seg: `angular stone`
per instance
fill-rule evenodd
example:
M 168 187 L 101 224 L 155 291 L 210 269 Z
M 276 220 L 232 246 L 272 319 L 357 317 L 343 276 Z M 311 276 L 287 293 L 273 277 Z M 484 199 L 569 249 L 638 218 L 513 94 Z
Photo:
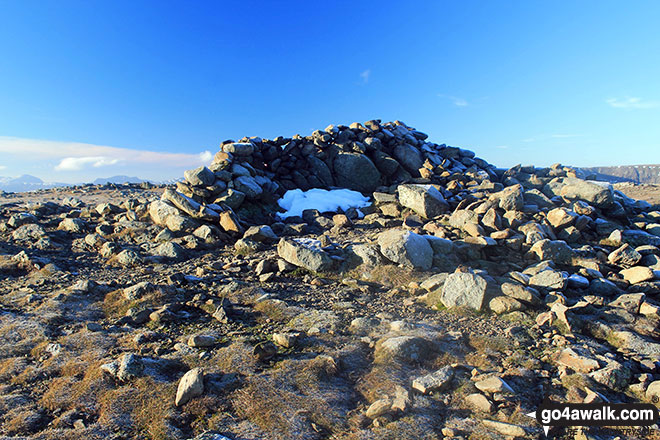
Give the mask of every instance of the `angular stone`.
M 433 261 L 433 251 L 429 243 L 424 237 L 410 231 L 396 230 L 388 230 L 378 235 L 378 243 L 381 252 L 386 258 L 395 263 L 404 265 L 404 266 L 423 270 L 427 270 L 431 268 Z
M 639 262 L 642 258 L 641 254 L 640 254 L 631 246 L 627 243 L 626 243 L 608 255 L 608 261 L 613 264 L 616 264 L 624 266 L 633 266 Z
M 158 225 L 162 226 L 166 226 L 167 219 L 171 216 L 180 216 L 180 212 L 177 208 L 166 202 L 162 200 L 157 200 L 150 203 L 149 208 L 149 214 L 153 222 Z
M 157 247 L 154 251 L 154 255 L 173 259 L 178 260 L 185 258 L 187 254 L 184 248 L 178 244 L 170 241 L 163 243 Z
M 555 361 L 557 364 L 565 366 L 579 373 L 589 373 L 600 368 L 600 366 L 597 360 L 580 355 L 571 348 L 566 348 L 555 355 Z
M 332 269 L 333 265 L 333 261 L 327 253 L 321 249 L 319 240 L 303 239 L 287 239 L 281 238 L 278 244 L 277 250 L 279 256 L 288 262 L 296 266 L 301 267 L 314 272 L 327 271 Z
M 194 218 L 212 222 L 217 222 L 220 216 L 214 211 L 198 203 L 192 199 L 180 193 L 168 188 L 164 192 L 161 199 L 165 201 L 168 201 L 177 208 Z
M 575 178 L 565 178 L 562 182 L 560 193 L 561 197 L 570 201 L 581 200 L 600 208 L 608 208 L 613 204 L 614 200 L 613 192 L 609 184 L 603 185 L 589 181 Z
M 259 242 L 274 242 L 278 240 L 277 235 L 273 231 L 270 226 L 266 225 L 259 226 L 253 226 L 247 229 L 242 238 L 250 239 Z
M 457 210 L 452 213 L 449 220 L 450 225 L 455 228 L 464 229 L 465 225 L 469 223 L 478 224 L 479 221 L 478 216 L 474 211 L 461 209 L 462 210 Z
M 637 266 L 622 270 L 620 273 L 626 281 L 627 281 L 631 284 L 637 284 L 642 282 L 649 281 L 654 279 L 654 275 L 653 270 L 647 267 L 641 266 Z
M 240 176 L 234 179 L 235 190 L 242 192 L 248 200 L 255 200 L 260 198 L 263 193 L 263 190 L 256 180 L 256 179 L 250 176 Z
M 500 393 L 514 393 L 514 391 L 504 380 L 497 376 L 492 376 L 475 383 L 475 387 L 481 391 L 491 394 Z
M 504 435 L 509 436 L 512 438 L 527 438 L 527 433 L 524 428 L 518 425 L 510 424 L 508 423 L 484 419 L 486 420 L 482 420 L 482 424 L 487 428 L 494 430 Z
M 430 185 L 399 185 L 397 188 L 399 202 L 401 205 L 410 209 L 421 216 L 428 219 L 433 218 L 443 213 L 448 209 L 448 205 L 441 193 L 434 187 Z
M 238 234 L 242 233 L 243 229 L 239 222 L 237 216 L 233 212 L 228 210 L 220 213 L 219 220 L 220 227 L 226 232 L 234 234 Z
M 466 306 L 478 311 L 482 309 L 483 307 L 488 287 L 488 283 L 486 279 L 470 270 L 466 272 L 460 271 L 455 272 L 447 277 L 443 287 L 441 301 L 447 308 L 462 306 Z
M 388 398 L 383 398 L 375 401 L 370 405 L 366 411 L 365 416 L 371 419 L 375 419 L 384 415 L 390 412 L 392 405 L 392 401 Z
M 522 210 L 524 203 L 524 199 L 522 185 L 517 184 L 506 188 L 501 191 L 494 193 L 489 196 L 489 200 L 497 201 L 500 208 L 506 211 L 518 211 Z
M 566 284 L 566 281 L 568 277 L 566 273 L 550 269 L 544 270 L 534 275 L 530 279 L 529 284 L 533 287 L 537 287 L 554 290 L 563 290 Z
M 405 144 L 399 144 L 394 148 L 393 153 L 394 156 L 401 165 L 404 168 L 414 176 L 419 176 L 418 170 L 423 166 L 423 158 L 419 150 L 411 145 Z
M 396 359 L 408 362 L 418 362 L 427 359 L 433 355 L 434 349 L 433 344 L 426 339 L 415 336 L 395 336 L 383 340 L 376 348 L 374 355 L 377 361 L 383 361 L 387 362 Z
M 142 375 L 144 368 L 141 358 L 133 354 L 124 354 L 120 360 L 117 372 L 117 378 L 122 381 L 126 381 L 140 376 Z
M 412 388 L 424 394 L 428 394 L 429 392 L 446 390 L 454 376 L 454 370 L 452 366 L 447 365 L 434 372 L 424 376 L 414 379 L 412 383 Z
M 175 406 L 180 406 L 185 404 L 195 397 L 201 396 L 204 391 L 204 374 L 202 368 L 195 368 L 190 370 L 180 379 L 177 390 L 175 401 Z
M 238 156 L 248 156 L 254 153 L 254 148 L 253 144 L 249 143 L 227 143 L 222 146 L 222 152 L 229 153 Z
M 213 185 L 216 178 L 215 174 L 205 166 L 201 166 L 194 169 L 184 171 L 184 177 L 187 182 L 194 186 L 208 186 Z
M 559 264 L 571 264 L 573 259 L 574 254 L 573 250 L 566 242 L 559 240 L 555 240 L 543 239 L 535 243 L 530 250 L 530 252 L 536 254 L 540 260 L 551 260 Z
M 380 172 L 369 158 L 363 154 L 340 152 L 335 159 L 333 163 L 336 184 L 341 187 L 367 193 L 371 193 L 379 186 L 381 179 Z
M 560 207 L 552 210 L 547 213 L 547 219 L 550 224 L 555 228 L 564 228 L 569 226 L 573 224 L 578 216 L 576 213 L 566 208 Z
M 517 299 L 505 296 L 502 296 L 493 298 L 489 303 L 490 310 L 498 315 L 508 313 L 515 311 L 524 310 L 525 306 L 519 301 Z
M 69 232 L 75 233 L 79 233 L 84 232 L 87 227 L 87 223 L 81 219 L 73 218 L 66 218 L 60 222 L 58 226 L 58 230 L 63 230 Z
M 156 287 L 151 283 L 147 281 L 141 282 L 126 288 L 124 288 L 122 292 L 124 297 L 129 300 L 136 300 L 142 297 L 149 292 L 153 291 Z
M 473 408 L 477 410 L 482 412 L 491 413 L 493 409 L 493 405 L 483 394 L 479 393 L 474 393 L 465 397 L 465 401 Z

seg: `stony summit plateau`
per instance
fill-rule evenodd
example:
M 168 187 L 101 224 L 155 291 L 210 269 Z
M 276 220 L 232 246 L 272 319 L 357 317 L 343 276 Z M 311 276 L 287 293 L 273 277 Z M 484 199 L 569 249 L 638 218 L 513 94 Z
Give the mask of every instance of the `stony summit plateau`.
M 497 168 L 467 150 L 431 142 L 426 134 L 399 122 L 374 121 L 332 126 L 308 135 L 267 139 L 252 137 L 223 142 L 210 165 L 187 171 L 176 185 L 91 185 L 0 195 L 0 439 L 193 439 L 200 440 L 329 439 L 480 439 L 543 438 L 543 428 L 530 416 L 546 397 L 558 402 L 657 402 L 660 397 L 660 212 L 657 205 L 630 197 L 584 170 L 562 166 Z M 298 215 L 283 215 L 282 198 L 293 191 L 300 198 L 318 190 L 348 190 L 360 206 L 348 203 L 330 213 L 307 208 Z M 606 439 L 622 435 L 614 428 L 591 428 L 575 439 Z

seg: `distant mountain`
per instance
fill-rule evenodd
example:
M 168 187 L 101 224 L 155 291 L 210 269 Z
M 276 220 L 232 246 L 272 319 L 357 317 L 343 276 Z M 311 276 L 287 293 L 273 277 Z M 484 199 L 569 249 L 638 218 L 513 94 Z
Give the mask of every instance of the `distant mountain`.
M 121 175 L 114 176 L 105 178 L 97 178 L 91 183 L 97 185 L 102 185 L 110 183 L 116 184 L 133 183 L 142 183 L 147 181 L 136 177 L 132 177 Z
M 25 192 L 64 186 L 72 186 L 69 184 L 58 182 L 45 182 L 40 178 L 26 174 L 15 178 L 11 177 L 0 177 L 0 190 L 8 192 Z
M 632 165 L 628 166 L 621 166 L 599 167 L 582 168 L 585 172 L 595 174 L 598 180 L 607 181 L 612 183 L 623 182 L 628 182 L 652 184 L 660 184 L 660 165 Z

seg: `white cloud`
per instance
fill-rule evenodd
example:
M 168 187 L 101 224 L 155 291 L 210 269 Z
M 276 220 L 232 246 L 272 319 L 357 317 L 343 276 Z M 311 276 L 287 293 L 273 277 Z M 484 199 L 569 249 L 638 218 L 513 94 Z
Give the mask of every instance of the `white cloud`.
M 360 76 L 364 84 L 368 83 L 370 78 L 371 72 L 370 68 L 360 73 Z
M 8 168 L 7 167 L 3 165 L 0 165 L 0 170 L 4 170 Z
M 638 109 L 644 109 L 655 108 L 660 106 L 660 101 L 651 101 L 636 97 L 626 97 L 624 98 L 610 98 L 606 100 L 607 104 L 614 108 L 619 108 L 627 110 Z
M 31 161 L 40 160 L 57 160 L 58 164 L 53 168 L 58 171 L 78 171 L 90 166 L 96 168 L 118 164 L 129 165 L 172 167 L 195 167 L 209 162 L 212 158 L 212 154 L 209 150 L 198 153 L 174 153 L 125 148 L 79 143 L 7 137 L 0 136 L 0 152 L 17 158 Z
M 469 104 L 467 100 L 463 98 L 449 95 L 442 94 L 438 94 L 439 97 L 449 99 L 455 106 L 460 107 L 467 107 Z
M 55 170 L 60 171 L 77 171 L 81 170 L 89 165 L 96 168 L 113 165 L 118 163 L 120 159 L 112 159 L 105 157 L 67 157 L 62 159 L 59 164 L 55 166 Z

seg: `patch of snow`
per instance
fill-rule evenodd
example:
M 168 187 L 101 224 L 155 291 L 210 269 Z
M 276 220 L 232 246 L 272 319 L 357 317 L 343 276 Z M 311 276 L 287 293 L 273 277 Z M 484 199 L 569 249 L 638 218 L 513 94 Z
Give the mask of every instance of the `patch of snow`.
M 350 208 L 359 208 L 368 206 L 370 203 L 369 199 L 358 192 L 346 189 L 327 190 L 315 188 L 307 191 L 303 191 L 299 189 L 291 190 L 287 191 L 282 198 L 278 201 L 278 205 L 286 212 L 277 214 L 281 218 L 285 218 L 293 216 L 297 216 L 301 217 L 304 210 L 309 209 L 316 209 L 321 212 L 335 212 L 339 209 L 345 211 Z

